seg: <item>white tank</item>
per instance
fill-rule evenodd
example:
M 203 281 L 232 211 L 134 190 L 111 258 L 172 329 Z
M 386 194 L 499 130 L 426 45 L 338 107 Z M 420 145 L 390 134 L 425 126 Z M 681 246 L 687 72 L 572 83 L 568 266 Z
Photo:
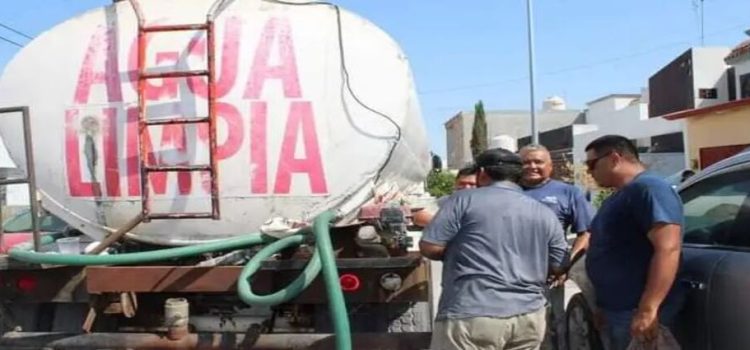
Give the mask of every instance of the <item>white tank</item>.
M 304 221 L 329 208 L 351 215 L 375 194 L 417 190 L 429 170 L 430 153 L 409 64 L 396 42 L 370 22 L 342 9 L 343 42 L 338 39 L 336 11 L 330 6 L 290 6 L 255 0 L 229 1 L 216 20 L 219 185 L 221 220 L 165 220 L 141 224 L 133 231 L 132 238 L 158 244 L 179 245 L 224 238 L 255 231 L 267 219 L 278 216 Z M 137 19 L 127 0 L 71 19 L 38 36 L 11 60 L 0 79 L 0 107 L 30 106 L 37 181 L 44 207 L 88 235 L 100 239 L 140 213 L 137 119 Z M 151 176 L 152 212 L 210 212 L 209 178 L 203 174 L 160 173 Z M 149 81 L 148 118 L 207 116 L 205 79 L 196 77 Z M 204 32 L 150 33 L 146 64 L 154 71 L 206 69 Z M 206 164 L 208 160 L 207 130 L 196 125 L 150 126 L 149 130 L 154 160 L 160 164 Z M 140 0 L 148 25 L 203 23 L 214 0 Z M 16 164 L 25 166 L 20 119 L 0 117 L 0 134 Z M 379 113 L 362 106 L 347 89 L 341 64 L 340 48 L 342 44 L 351 89 L 362 102 Z M 394 122 L 402 132 L 396 144 L 397 130 Z

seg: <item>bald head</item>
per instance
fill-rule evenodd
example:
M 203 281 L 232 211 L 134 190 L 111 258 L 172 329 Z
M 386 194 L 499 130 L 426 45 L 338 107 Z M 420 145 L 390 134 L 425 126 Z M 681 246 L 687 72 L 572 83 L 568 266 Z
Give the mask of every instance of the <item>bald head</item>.
M 529 145 L 522 148 L 519 153 L 523 162 L 523 173 L 522 182 L 524 186 L 536 186 L 548 180 L 552 176 L 553 166 L 551 156 L 547 148 L 541 145 Z

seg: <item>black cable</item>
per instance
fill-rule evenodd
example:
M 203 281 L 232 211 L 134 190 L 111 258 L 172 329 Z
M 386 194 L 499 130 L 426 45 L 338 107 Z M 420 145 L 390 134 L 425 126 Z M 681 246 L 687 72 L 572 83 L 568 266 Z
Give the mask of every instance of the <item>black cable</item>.
M 333 7 L 336 13 L 338 42 L 341 67 L 341 71 L 345 85 L 349 93 L 358 104 L 367 110 L 386 119 L 395 127 L 396 131 L 395 141 L 392 146 L 385 161 L 378 172 L 374 182 L 377 183 L 383 171 L 390 161 L 402 137 L 402 129 L 391 117 L 369 106 L 362 101 L 353 90 L 350 83 L 350 77 L 346 63 L 344 46 L 343 33 L 341 19 L 341 14 L 339 6 L 332 3 L 323 1 L 305 2 L 290 2 L 279 0 L 263 0 L 268 2 L 292 6 L 316 6 L 320 5 Z
M 4 28 L 14 33 L 24 37 L 28 39 L 32 40 L 35 39 L 31 36 L 12 27 L 8 25 L 1 23 L 0 22 L 0 27 Z
M 11 44 L 19 47 L 23 47 L 23 45 L 7 38 L 2 36 L 0 36 L 0 40 L 4 41 Z

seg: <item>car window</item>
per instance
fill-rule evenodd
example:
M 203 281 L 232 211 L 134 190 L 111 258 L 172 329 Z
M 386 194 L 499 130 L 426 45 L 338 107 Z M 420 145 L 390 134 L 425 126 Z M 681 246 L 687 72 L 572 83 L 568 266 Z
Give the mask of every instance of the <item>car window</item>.
M 9 233 L 18 232 L 28 232 L 32 231 L 32 225 L 31 212 L 28 210 L 24 210 L 7 220 L 3 225 L 4 231 Z M 64 221 L 50 214 L 45 214 L 40 219 L 40 231 L 57 232 L 63 231 L 67 225 Z
M 708 178 L 700 181 L 680 193 L 684 203 L 685 223 L 684 243 L 738 246 L 750 247 L 750 230 L 741 228 L 750 217 L 750 170 L 728 173 Z

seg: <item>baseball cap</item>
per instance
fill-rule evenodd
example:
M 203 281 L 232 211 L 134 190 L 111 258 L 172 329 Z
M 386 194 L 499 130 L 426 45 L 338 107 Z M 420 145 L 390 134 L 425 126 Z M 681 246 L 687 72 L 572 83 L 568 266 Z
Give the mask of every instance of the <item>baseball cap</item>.
M 483 168 L 504 165 L 515 165 L 522 166 L 522 161 L 520 156 L 515 153 L 503 148 L 494 148 L 481 152 L 475 159 L 475 163 L 476 167 Z

